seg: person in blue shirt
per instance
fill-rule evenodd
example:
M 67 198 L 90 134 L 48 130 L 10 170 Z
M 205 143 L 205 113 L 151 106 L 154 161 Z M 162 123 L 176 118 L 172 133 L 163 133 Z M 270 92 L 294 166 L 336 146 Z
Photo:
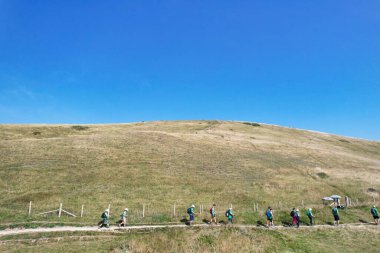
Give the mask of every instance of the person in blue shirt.
M 274 225 L 273 222 L 273 211 L 271 207 L 268 207 L 267 212 L 266 210 L 267 223 L 267 227 L 270 227 Z

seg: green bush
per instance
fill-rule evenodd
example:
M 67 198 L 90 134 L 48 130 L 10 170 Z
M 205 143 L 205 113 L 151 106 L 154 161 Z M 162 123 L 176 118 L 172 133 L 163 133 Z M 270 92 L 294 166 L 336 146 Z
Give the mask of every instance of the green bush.
M 326 173 L 322 172 L 318 173 L 317 172 L 318 177 L 322 178 L 320 179 L 325 179 L 329 177 Z
M 252 122 L 244 122 L 243 124 L 252 126 L 257 127 L 261 126 L 260 125 L 260 124 Z
M 89 129 L 89 127 L 87 126 L 75 125 L 71 127 L 73 129 L 79 131 L 81 131 Z

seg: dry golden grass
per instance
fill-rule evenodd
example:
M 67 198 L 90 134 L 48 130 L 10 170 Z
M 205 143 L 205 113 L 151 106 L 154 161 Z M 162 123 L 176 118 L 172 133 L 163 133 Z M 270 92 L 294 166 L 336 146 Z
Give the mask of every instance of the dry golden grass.
M 302 200 L 307 205 L 318 205 L 322 197 L 333 194 L 348 195 L 363 201 L 370 201 L 377 192 L 369 193 L 368 188 L 380 190 L 380 178 L 376 176 L 380 169 L 380 143 L 269 125 L 254 126 L 238 122 L 210 121 L 165 121 L 114 125 L 87 125 L 84 129 L 67 125 L 0 125 L 0 213 L 2 222 L 18 221 L 19 217 L 26 214 L 29 201 L 33 201 L 33 213 L 56 209 L 61 201 L 68 210 L 78 214 L 82 204 L 85 205 L 85 216 L 81 221 L 94 222 L 109 203 L 117 213 L 127 205 L 131 210 L 131 219 L 136 222 L 144 222 L 141 218 L 142 205 L 146 203 L 146 212 L 151 218 L 145 222 L 163 222 L 171 220 L 172 204 L 176 203 L 179 216 L 176 220 L 184 216 L 186 207 L 192 203 L 210 205 L 215 202 L 222 213 L 231 202 L 239 213 L 253 211 L 253 203 L 259 203 L 262 210 L 268 205 L 276 205 L 285 207 L 300 206 Z M 326 179 L 317 175 L 322 172 L 326 174 Z

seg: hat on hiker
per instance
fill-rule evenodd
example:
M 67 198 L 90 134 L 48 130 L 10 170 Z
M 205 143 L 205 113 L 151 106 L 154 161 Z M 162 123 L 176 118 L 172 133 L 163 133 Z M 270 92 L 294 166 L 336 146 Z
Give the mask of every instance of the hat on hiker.
M 195 207 L 194 203 L 191 207 L 195 208 Z
M 109 209 L 106 209 L 105 212 L 109 212 Z
M 128 208 L 123 209 L 126 211 L 128 211 Z

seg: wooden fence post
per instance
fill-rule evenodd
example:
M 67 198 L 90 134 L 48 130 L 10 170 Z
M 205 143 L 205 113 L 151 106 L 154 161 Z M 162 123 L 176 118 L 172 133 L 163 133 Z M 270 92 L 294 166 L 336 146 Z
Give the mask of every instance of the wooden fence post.
M 59 217 L 61 217 L 62 209 L 62 203 L 60 203 L 59 211 L 58 216 Z
M 81 208 L 81 212 L 80 216 L 83 217 L 84 206 L 83 204 Z
M 109 204 L 108 207 L 108 214 L 110 217 L 110 212 L 111 204 Z
M 173 207 L 173 217 L 176 217 L 176 204 L 174 204 Z
M 32 206 L 32 201 L 30 201 L 29 205 L 28 216 L 31 216 Z

